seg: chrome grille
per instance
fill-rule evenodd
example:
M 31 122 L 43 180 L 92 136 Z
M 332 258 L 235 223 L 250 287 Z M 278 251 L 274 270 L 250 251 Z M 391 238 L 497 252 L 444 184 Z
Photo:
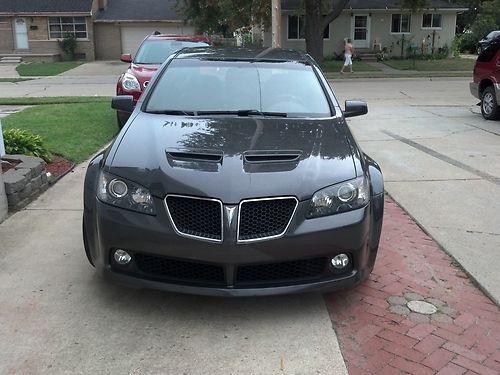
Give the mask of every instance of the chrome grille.
M 247 242 L 274 238 L 282 236 L 286 231 L 292 219 L 298 203 L 296 197 L 282 197 L 278 198 L 268 198 L 245 200 L 240 203 L 239 209 L 238 232 L 238 242 Z
M 165 198 L 165 202 L 170 219 L 177 233 L 184 236 L 219 242 L 222 242 L 222 202 L 215 199 L 192 197 L 177 195 L 169 195 Z

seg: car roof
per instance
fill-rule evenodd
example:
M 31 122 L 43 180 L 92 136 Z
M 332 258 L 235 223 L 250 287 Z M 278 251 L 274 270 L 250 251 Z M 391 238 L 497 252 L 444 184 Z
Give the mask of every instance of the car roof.
M 210 44 L 211 44 L 211 39 L 203 35 L 173 35 L 167 34 L 155 33 L 150 35 L 149 35 L 144 39 L 147 40 L 172 40 L 183 41 L 204 42 Z
M 206 47 L 194 47 L 196 48 L 183 49 L 174 57 L 177 59 L 189 59 L 233 61 L 262 61 L 285 62 L 290 62 L 311 63 L 311 59 L 307 54 L 302 51 L 292 49 L 272 48 L 255 48 L 233 47 L 220 48 Z

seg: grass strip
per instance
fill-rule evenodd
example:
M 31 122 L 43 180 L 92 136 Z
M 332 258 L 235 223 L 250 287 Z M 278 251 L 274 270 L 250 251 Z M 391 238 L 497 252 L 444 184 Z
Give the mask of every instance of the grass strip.
M 17 72 L 22 76 L 51 76 L 59 74 L 74 68 L 82 64 L 84 62 L 64 62 L 42 63 L 27 63 L 19 64 L 16 68 Z
M 24 81 L 33 80 L 30 78 L 0 78 L 0 82 L 14 83 Z
M 20 97 L 0 98 L 0 105 L 35 105 L 58 104 L 87 103 L 106 102 L 110 105 L 111 101 L 111 97 L 103 96 L 79 96 L 71 97 L 65 96 L 63 97 Z
M 455 58 L 449 58 L 451 59 L 429 60 L 418 60 L 406 59 L 402 60 L 398 59 L 392 59 L 383 61 L 384 64 L 398 70 L 434 71 L 468 71 L 472 72 L 475 60 L 471 59 Z

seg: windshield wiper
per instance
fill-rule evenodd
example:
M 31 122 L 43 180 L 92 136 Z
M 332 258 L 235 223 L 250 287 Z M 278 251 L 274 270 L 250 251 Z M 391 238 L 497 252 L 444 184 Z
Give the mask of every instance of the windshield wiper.
M 154 110 L 150 111 L 146 111 L 146 113 L 156 114 L 175 115 L 195 116 L 196 114 L 197 113 L 193 111 L 175 110 Z
M 206 115 L 226 115 L 226 114 L 230 115 L 234 114 L 241 117 L 255 116 L 259 116 L 282 117 L 287 117 L 287 113 L 275 112 L 265 112 L 253 109 L 249 110 L 226 111 L 199 111 L 195 113 L 199 116 Z

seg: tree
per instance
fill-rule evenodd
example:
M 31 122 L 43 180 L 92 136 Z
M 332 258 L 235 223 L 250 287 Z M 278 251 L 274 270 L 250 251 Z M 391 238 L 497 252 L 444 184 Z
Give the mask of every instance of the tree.
M 221 34 L 226 37 L 230 37 L 234 31 L 243 27 L 248 27 L 254 24 L 260 24 L 269 25 L 271 12 L 270 0 L 177 0 L 177 6 L 178 10 L 183 13 L 190 22 L 194 24 L 198 32 L 207 32 L 213 34 Z
M 347 4 L 349 0 L 336 0 L 322 2 L 322 0 L 305 0 L 305 30 L 306 48 L 308 53 L 320 63 L 323 59 L 323 37 L 326 27 L 339 16 Z
M 463 2 L 470 2 L 469 11 L 474 13 L 469 14 L 467 18 L 467 23 L 462 20 L 463 24 L 462 29 L 463 35 L 457 35 L 456 40 L 457 48 L 462 52 L 468 52 L 475 53 L 477 42 L 491 31 L 500 29 L 500 0 L 488 0 L 475 2 L 466 0 Z M 474 6 L 474 9 L 470 9 L 470 6 Z
M 177 0 L 182 4 L 180 8 L 188 18 L 192 21 L 199 31 L 220 32 L 227 36 L 238 28 L 258 23 L 268 26 L 270 22 L 271 0 Z M 306 49 L 309 54 L 319 62 L 323 61 L 323 35 L 327 26 L 339 16 L 350 0 L 302 0 L 297 2 L 297 13 L 305 15 L 305 29 Z M 412 10 L 419 9 L 427 5 L 428 0 L 400 0 L 401 7 Z

